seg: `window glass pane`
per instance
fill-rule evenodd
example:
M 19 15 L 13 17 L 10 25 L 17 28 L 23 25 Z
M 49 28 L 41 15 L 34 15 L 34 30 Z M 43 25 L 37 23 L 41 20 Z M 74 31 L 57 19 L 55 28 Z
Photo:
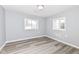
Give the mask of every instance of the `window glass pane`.
M 64 29 L 65 27 L 65 20 L 60 20 L 60 29 Z
M 33 20 L 32 21 L 32 29 L 36 29 L 37 27 L 37 21 Z
M 27 19 L 25 19 L 25 29 L 31 29 L 31 20 Z

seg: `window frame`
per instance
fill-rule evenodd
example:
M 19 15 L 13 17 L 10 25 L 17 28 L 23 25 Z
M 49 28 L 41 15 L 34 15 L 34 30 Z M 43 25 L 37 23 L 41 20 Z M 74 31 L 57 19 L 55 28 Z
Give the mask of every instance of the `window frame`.
M 58 18 L 53 18 L 53 22 L 52 20 L 53 24 L 52 23 L 53 27 L 52 25 L 53 30 L 55 30 L 66 31 L 66 18 L 64 17 L 56 17 Z M 58 25 L 59 24 L 55 24 L 57 20 L 61 23 L 61 22 L 59 21 L 64 20 L 64 29 L 59 28 L 61 27 L 57 28 L 56 29 L 57 25 L 60 26 L 60 24 Z M 54 24 L 54 22 L 55 22 L 55 23 Z M 55 26 L 56 26 L 56 27 L 55 28 Z
M 32 19 L 26 18 L 24 20 L 24 29 L 27 30 L 38 30 L 39 24 L 38 22 L 40 21 Z M 26 24 L 29 19 L 31 22 L 30 27 L 32 28 L 27 29 L 27 25 Z M 34 29 L 34 27 L 31 26 L 33 26 L 32 23 L 33 25 L 32 21 L 36 21 L 37 23 Z

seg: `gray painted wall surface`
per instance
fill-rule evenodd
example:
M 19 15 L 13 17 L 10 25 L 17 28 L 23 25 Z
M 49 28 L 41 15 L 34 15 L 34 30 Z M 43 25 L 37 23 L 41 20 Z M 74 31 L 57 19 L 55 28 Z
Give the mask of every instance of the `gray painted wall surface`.
M 3 7 L 1 5 L 0 7 L 0 47 L 4 44 L 6 40 L 5 35 L 5 11 Z

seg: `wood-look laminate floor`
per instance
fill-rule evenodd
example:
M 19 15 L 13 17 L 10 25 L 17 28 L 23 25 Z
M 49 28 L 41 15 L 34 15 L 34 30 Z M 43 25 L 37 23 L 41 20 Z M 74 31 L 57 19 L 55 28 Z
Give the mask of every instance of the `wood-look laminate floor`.
M 78 54 L 79 52 L 79 50 L 75 48 L 64 44 L 49 38 L 45 37 L 39 37 L 41 38 L 36 38 L 28 40 L 26 40 L 15 42 L 10 43 L 6 44 L 6 45 L 0 53 L 3 54 Z

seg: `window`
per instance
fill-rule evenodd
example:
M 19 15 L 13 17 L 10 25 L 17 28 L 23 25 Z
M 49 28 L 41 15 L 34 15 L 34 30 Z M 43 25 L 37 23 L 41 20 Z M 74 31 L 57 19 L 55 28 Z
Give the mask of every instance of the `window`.
M 38 29 L 38 21 L 36 20 L 28 19 L 24 19 L 25 25 L 25 30 L 27 30 Z
M 59 17 L 61 18 L 57 18 L 53 19 L 53 29 L 56 30 L 65 30 L 65 17 Z

